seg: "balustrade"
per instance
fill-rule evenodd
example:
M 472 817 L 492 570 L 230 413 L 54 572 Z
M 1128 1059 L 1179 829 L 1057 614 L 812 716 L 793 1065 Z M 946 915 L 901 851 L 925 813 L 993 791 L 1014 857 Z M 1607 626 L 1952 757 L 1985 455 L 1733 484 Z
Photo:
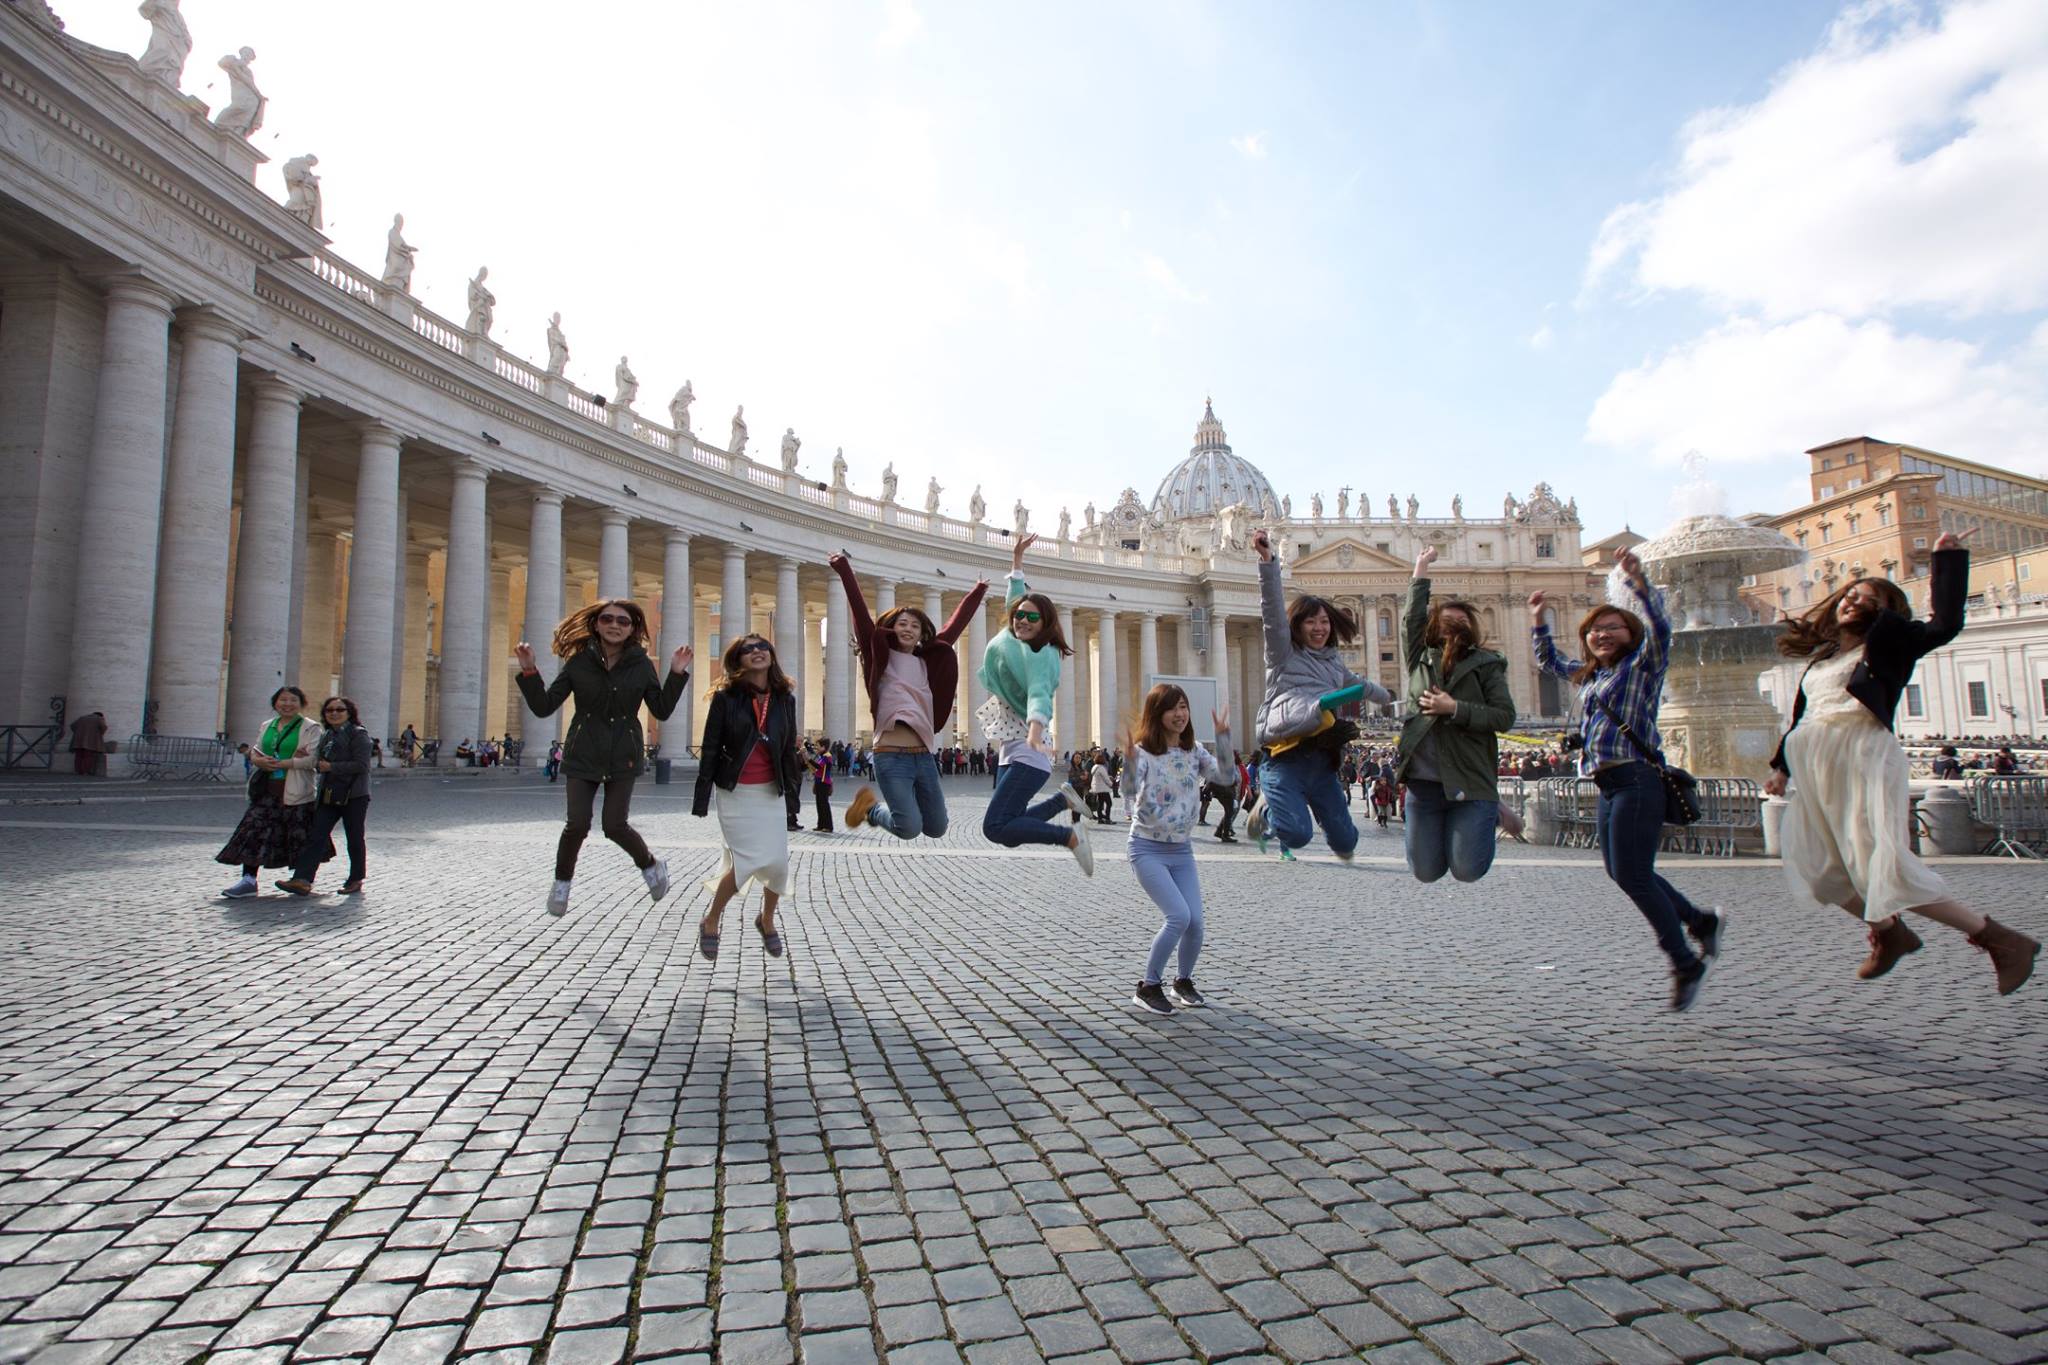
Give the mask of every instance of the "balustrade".
M 458 354 L 465 353 L 465 333 L 444 319 L 424 310 L 415 309 L 412 321 L 413 329 L 420 335 L 440 346 Z

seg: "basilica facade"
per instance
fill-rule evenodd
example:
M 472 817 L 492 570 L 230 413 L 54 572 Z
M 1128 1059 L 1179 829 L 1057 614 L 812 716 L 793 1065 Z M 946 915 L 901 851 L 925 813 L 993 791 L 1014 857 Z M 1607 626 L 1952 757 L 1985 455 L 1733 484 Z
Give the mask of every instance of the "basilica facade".
M 246 49 L 220 112 L 181 91 L 178 45 L 154 41 L 141 60 L 71 39 L 43 0 L 0 7 L 0 724 L 104 712 L 112 734 L 249 735 L 280 684 L 353 696 L 373 734 L 551 739 L 561 719 L 525 715 L 512 684 L 511 644 L 547 640 L 564 610 L 599 596 L 635 596 L 652 607 L 662 650 L 694 644 L 702 675 L 722 641 L 748 628 L 771 634 L 805 698 L 807 728 L 837 739 L 866 730 L 844 599 L 820 547 L 847 547 L 873 605 L 914 604 L 941 619 L 980 573 L 1000 583 L 1015 525 L 989 525 L 978 496 L 966 520 L 898 503 L 893 463 L 879 492 L 855 491 L 837 460 L 828 479 L 803 468 L 792 432 L 775 460 L 755 459 L 738 418 L 721 445 L 691 427 L 687 385 L 659 421 L 639 411 L 638 382 L 623 362 L 609 396 L 567 382 L 552 333 L 545 365 L 500 346 L 481 274 L 463 322 L 437 316 L 414 299 L 400 220 L 376 274 L 329 251 L 310 155 L 289 164 L 285 204 L 258 190 L 251 132 L 264 111 Z M 1350 662 L 1400 692 L 1399 602 L 1419 548 L 1438 546 L 1437 591 L 1476 603 L 1525 714 L 1556 716 L 1564 707 L 1530 661 L 1522 602 L 1542 587 L 1573 621 L 1597 589 L 1581 563 L 1577 511 L 1541 484 L 1488 517 L 1422 516 L 1414 498 L 1374 507 L 1347 488 L 1298 508 L 1230 447 L 1212 408 L 1149 502 L 1134 490 L 1043 537 L 1026 556 L 1029 580 L 1060 603 L 1078 656 L 1063 673 L 1054 728 L 1065 746 L 1116 739 L 1152 675 L 1206 675 L 1244 715 L 1259 695 L 1262 668 L 1251 530 L 1271 529 L 1293 587 L 1353 606 L 1367 629 Z M 973 660 L 1001 621 L 998 601 L 973 621 L 963 646 Z M 969 666 L 954 717 L 967 743 L 981 687 Z M 704 690 L 694 685 L 683 716 L 694 738 Z

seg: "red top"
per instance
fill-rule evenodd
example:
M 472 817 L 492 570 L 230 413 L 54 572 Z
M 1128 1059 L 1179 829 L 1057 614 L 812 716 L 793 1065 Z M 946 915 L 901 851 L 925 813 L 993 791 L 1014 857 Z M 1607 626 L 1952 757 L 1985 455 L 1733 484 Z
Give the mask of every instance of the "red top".
M 738 778 L 739 784 L 758 784 L 773 783 L 777 780 L 770 753 L 770 745 L 767 734 L 767 718 L 770 698 L 764 694 L 755 694 L 750 699 L 757 729 L 757 741 L 748 753 Z

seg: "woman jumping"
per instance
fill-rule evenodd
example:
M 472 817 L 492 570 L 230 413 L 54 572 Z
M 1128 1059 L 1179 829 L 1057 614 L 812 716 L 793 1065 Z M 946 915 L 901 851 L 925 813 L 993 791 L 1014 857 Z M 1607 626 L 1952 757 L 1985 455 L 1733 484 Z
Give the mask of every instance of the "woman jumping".
M 715 801 L 723 845 L 722 861 L 711 886 L 714 898 L 699 927 L 699 953 L 709 961 L 718 958 L 721 916 L 727 904 L 748 882 L 759 881 L 763 888 L 763 908 L 755 923 L 769 956 L 781 957 L 784 945 L 773 920 L 780 898 L 788 892 L 789 864 L 785 795 L 797 790 L 802 779 L 793 684 L 780 668 L 772 642 L 757 634 L 747 634 L 734 641 L 723 654 L 723 672 L 709 699 L 692 810 L 693 816 L 706 817 Z
M 517 682 L 526 705 L 538 718 L 553 715 L 573 694 L 576 711 L 563 747 L 568 815 L 558 842 L 554 879 L 546 904 L 549 915 L 565 915 L 580 847 L 589 831 L 598 791 L 604 792 L 602 832 L 631 856 L 656 902 L 670 891 L 666 863 L 655 858 L 628 819 L 634 783 L 645 766 L 645 741 L 639 715 L 642 704 L 660 721 L 674 712 L 688 679 L 693 653 L 687 645 L 674 650 L 665 679 L 658 677 L 646 648 L 651 638 L 644 611 L 632 600 L 612 597 L 575 611 L 558 625 L 550 648 L 563 663 L 551 683 L 542 684 L 531 644 L 522 640 L 514 649 L 520 667 Z
M 1789 623 L 1777 646 L 1786 657 L 1808 659 L 1790 725 L 1774 757 L 1766 793 L 1783 797 L 1790 776 L 1797 775 L 1781 834 L 1784 868 L 1800 898 L 1839 906 L 1867 922 L 1870 953 L 1855 974 L 1863 980 L 1880 978 L 1923 943 L 1899 914 L 1906 910 L 1963 932 L 1992 959 L 2000 995 L 2010 994 L 2030 977 L 2039 943 L 1958 903 L 1941 877 L 1915 856 L 1908 843 L 1909 763 L 1891 729 L 1898 702 L 1919 659 L 1954 638 L 1963 629 L 1969 554 L 1955 534 L 1943 533 L 1933 547 L 1929 621 L 1915 621 L 1903 589 L 1885 578 L 1858 578 Z
M 1048 818 L 1063 811 L 1079 813 L 1086 808 L 1071 787 L 1065 785 L 1052 797 L 1032 805 L 1031 799 L 1050 778 L 1056 749 L 1047 736 L 1063 658 L 1073 652 L 1064 638 L 1056 608 L 1047 595 L 1029 591 L 1022 572 L 1023 554 L 1038 537 L 1029 533 L 1012 544 L 1012 568 L 1006 584 L 1007 626 L 988 642 L 980 676 L 990 695 L 976 716 L 990 740 L 1000 745 L 998 777 L 984 820 L 984 837 L 1009 848 L 1032 844 L 1069 847 L 1085 876 L 1093 876 L 1093 856 L 1085 831 L 1077 825 L 1062 829 Z
M 1137 731 L 1125 739 L 1124 787 L 1132 810 L 1127 856 L 1137 880 L 1165 916 L 1131 1003 L 1155 1014 L 1171 1015 L 1175 1004 L 1200 1008 L 1205 1002 L 1191 977 L 1204 940 L 1203 900 L 1189 836 L 1195 823 L 1202 787 L 1217 780 L 1224 769 L 1218 758 L 1229 754 L 1227 710 L 1212 714 L 1217 734 L 1215 755 L 1195 742 L 1188 697 L 1179 686 L 1161 682 L 1145 698 Z M 1176 950 L 1179 976 L 1173 981 L 1171 999 L 1163 983 L 1163 971 Z

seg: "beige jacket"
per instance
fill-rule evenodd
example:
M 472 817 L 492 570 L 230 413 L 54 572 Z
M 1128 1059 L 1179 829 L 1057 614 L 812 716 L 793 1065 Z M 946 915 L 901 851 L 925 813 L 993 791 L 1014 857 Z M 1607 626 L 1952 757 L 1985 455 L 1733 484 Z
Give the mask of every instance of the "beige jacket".
M 315 769 L 317 750 L 323 731 L 317 723 L 307 717 L 303 722 L 293 757 L 287 761 L 282 805 L 297 806 L 313 802 L 317 792 L 317 775 Z M 252 752 L 257 749 L 261 734 L 260 729 L 258 735 L 248 742 Z

